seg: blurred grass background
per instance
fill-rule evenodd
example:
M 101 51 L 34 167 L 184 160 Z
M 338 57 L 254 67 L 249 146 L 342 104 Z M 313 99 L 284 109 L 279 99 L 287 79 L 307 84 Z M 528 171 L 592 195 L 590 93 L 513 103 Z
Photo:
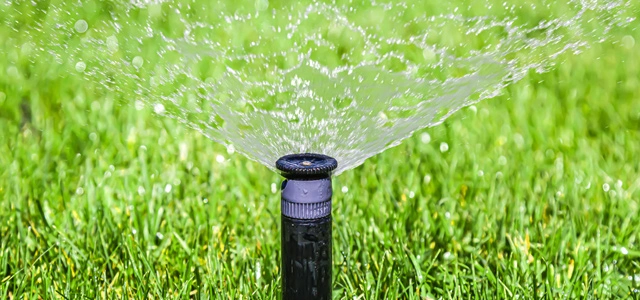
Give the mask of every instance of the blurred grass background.
M 606 43 L 595 43 L 580 55 L 564 55 L 560 63 L 545 74 L 533 73 L 505 90 L 503 95 L 460 111 L 442 125 L 421 131 L 397 147 L 334 179 L 334 296 L 339 299 L 564 299 L 640 298 L 640 220 L 638 216 L 640 189 L 640 35 L 637 20 L 625 29 L 614 30 Z M 65 75 L 61 67 L 46 61 L 29 61 L 29 46 L 18 47 L 34 37 L 0 26 L 0 38 L 5 56 L 0 62 L 0 298 L 138 298 L 273 299 L 279 296 L 279 176 L 169 119 L 159 118 L 148 108 L 140 110 L 81 78 Z

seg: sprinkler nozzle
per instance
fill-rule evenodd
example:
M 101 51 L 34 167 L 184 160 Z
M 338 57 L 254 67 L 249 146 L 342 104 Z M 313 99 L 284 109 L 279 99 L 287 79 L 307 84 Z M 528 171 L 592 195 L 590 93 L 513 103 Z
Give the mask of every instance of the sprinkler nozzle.
M 312 153 L 305 153 L 301 154 L 292 154 L 281 157 L 276 163 L 276 168 L 281 171 L 282 176 L 288 179 L 308 179 L 330 177 L 332 171 L 336 169 L 338 165 L 336 159 L 325 155 Z
M 287 180 L 283 182 L 281 189 L 282 200 L 281 204 L 282 214 L 288 217 L 298 219 L 314 219 L 324 217 L 331 214 L 331 206 L 332 188 L 330 176 L 332 171 L 337 168 L 337 161 L 333 158 L 325 155 L 309 153 L 302 154 L 293 154 L 284 156 L 276 162 L 276 166 Z

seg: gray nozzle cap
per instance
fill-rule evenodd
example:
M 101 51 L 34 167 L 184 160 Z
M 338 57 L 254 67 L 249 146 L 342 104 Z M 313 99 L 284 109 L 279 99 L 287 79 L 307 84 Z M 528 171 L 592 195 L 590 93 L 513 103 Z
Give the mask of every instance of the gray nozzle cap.
M 298 219 L 315 219 L 324 217 L 331 214 L 331 201 L 332 195 L 331 172 L 337 168 L 337 161 L 333 158 L 325 155 L 312 153 L 303 153 L 286 155 L 276 161 L 276 167 L 287 180 L 284 181 L 282 187 L 282 197 L 281 206 L 282 214 L 288 217 Z
M 332 183 L 330 177 L 314 180 L 294 180 L 290 179 L 283 182 L 281 194 L 282 194 L 281 203 L 282 214 L 290 218 L 303 219 L 315 219 L 324 217 L 331 214 Z

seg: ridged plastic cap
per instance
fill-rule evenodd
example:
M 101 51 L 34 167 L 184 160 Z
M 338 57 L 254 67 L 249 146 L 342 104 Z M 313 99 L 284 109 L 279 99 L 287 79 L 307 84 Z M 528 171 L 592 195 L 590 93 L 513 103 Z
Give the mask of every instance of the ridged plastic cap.
M 307 153 L 303 154 L 295 154 L 283 156 L 276 163 L 276 167 L 281 171 L 282 175 L 288 179 L 283 183 L 281 193 L 281 210 L 282 214 L 290 218 L 303 219 L 315 219 L 324 217 L 331 214 L 331 201 L 332 195 L 331 172 L 337 168 L 337 161 L 329 156 L 318 154 Z
M 336 159 L 325 155 L 312 153 L 305 153 L 301 154 L 295 154 L 285 155 L 276 161 L 276 168 L 281 171 L 281 175 L 289 179 L 300 179 L 318 177 L 326 177 L 330 176 L 332 171 L 336 169 L 338 165 Z
M 317 219 L 327 216 L 331 214 L 331 200 L 323 202 L 317 203 L 295 203 L 282 200 L 281 203 L 281 213 L 286 216 L 291 218 L 298 219 L 302 219 L 306 220 Z

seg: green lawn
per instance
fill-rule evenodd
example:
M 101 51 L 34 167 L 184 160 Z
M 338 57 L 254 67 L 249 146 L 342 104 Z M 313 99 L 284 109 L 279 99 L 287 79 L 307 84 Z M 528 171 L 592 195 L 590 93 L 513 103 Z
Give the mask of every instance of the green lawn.
M 439 126 L 417 132 L 414 137 L 334 179 L 334 296 L 338 299 L 601 299 L 640 298 L 640 31 L 636 20 L 625 29 L 614 30 L 606 43 L 596 44 L 579 55 L 563 55 L 562 62 L 544 74 L 533 73 L 505 90 L 503 95 L 462 110 Z M 280 176 L 168 118 L 158 118 L 150 108 L 139 110 L 114 94 L 96 92 L 96 87 L 54 68 L 46 61 L 31 62 L 17 54 L 0 57 L 0 299 L 98 299 L 202 298 L 231 299 L 270 299 L 279 297 L 280 220 L 278 187 Z M 0 46 L 0 53 L 8 53 L 26 37 L 0 26 L 0 39 L 12 38 L 12 42 Z

